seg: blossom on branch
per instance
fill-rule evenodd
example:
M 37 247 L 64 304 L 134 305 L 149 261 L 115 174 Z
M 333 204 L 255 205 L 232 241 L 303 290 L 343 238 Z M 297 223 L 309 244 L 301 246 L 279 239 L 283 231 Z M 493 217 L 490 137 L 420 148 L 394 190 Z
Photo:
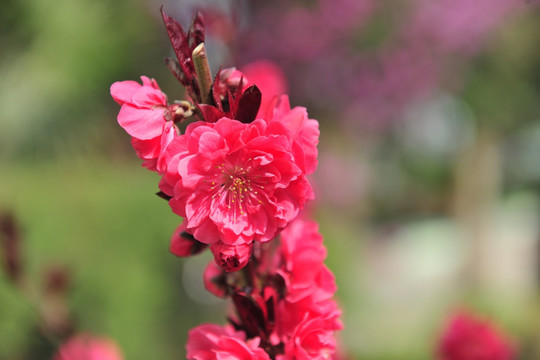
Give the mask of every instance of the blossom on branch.
M 186 88 L 193 104 L 185 100 L 168 106 L 167 98 L 155 81 L 143 76 L 142 85 L 133 81 L 116 82 L 111 87 L 112 97 L 122 106 L 117 121 L 132 137 L 132 143 L 144 166 L 162 175 L 159 195 L 168 200 L 173 212 L 184 218 L 183 230 L 174 234 L 171 241 L 171 252 L 178 256 L 189 256 L 203 249 L 197 242 L 210 245 L 217 263 L 227 271 L 235 271 L 246 265 L 251 255 L 252 242 L 269 242 L 295 218 L 307 200 L 315 198 L 306 176 L 314 172 L 317 166 L 318 122 L 308 118 L 306 109 L 301 107 L 291 108 L 285 92 L 287 85 L 282 72 L 272 62 L 262 61 L 245 66 L 250 78 L 233 68 L 218 71 L 212 84 L 207 83 L 210 76 L 204 48 L 204 24 L 200 15 L 196 16 L 187 33 L 176 21 L 162 11 L 163 18 L 177 58 L 166 61 L 172 72 Z M 191 116 L 201 119 L 188 125 L 185 134 L 180 134 L 175 124 Z
M 281 253 L 283 265 L 278 272 L 284 279 L 287 289 L 286 300 L 292 303 L 297 302 L 309 296 L 315 301 L 320 301 L 330 299 L 337 290 L 333 274 L 330 271 L 323 263 L 326 256 L 326 249 L 323 245 L 323 238 L 318 232 L 318 224 L 312 221 L 296 220 L 281 234 Z
M 324 265 L 326 250 L 323 245 L 323 239 L 319 232 L 317 223 L 301 219 L 297 219 L 280 235 L 281 245 L 278 253 L 281 258 L 281 265 L 277 272 L 285 280 L 285 289 L 283 299 L 276 304 L 276 327 L 285 345 L 285 352 L 283 360 L 302 359 L 328 359 L 336 350 L 335 332 L 343 328 L 340 318 L 341 313 L 336 302 L 332 299 L 337 289 L 334 277 L 330 270 Z
M 316 222 L 296 219 L 280 234 L 280 245 L 276 248 L 272 248 L 266 244 L 255 244 L 255 259 L 250 267 L 244 268 L 242 277 L 235 273 L 227 273 L 212 262 L 206 268 L 204 277 L 206 288 L 218 297 L 231 296 L 236 310 L 228 316 L 230 323 L 247 339 L 255 339 L 271 358 L 282 360 L 305 359 L 329 359 L 335 353 L 336 347 L 335 332 L 343 328 L 339 318 L 341 314 L 337 304 L 332 298 L 336 290 L 334 278 L 330 271 L 324 266 L 326 251 L 322 244 L 322 238 L 318 231 Z
M 332 315 L 327 316 L 322 316 L 311 318 L 307 317 L 302 322 L 298 324 L 290 338 L 286 343 L 285 348 L 285 354 L 277 358 L 280 360 L 298 360 L 305 359 L 322 360 L 331 359 L 336 349 L 335 330 L 339 330 L 341 327 L 336 327 L 336 322 Z
M 182 257 L 193 255 L 208 247 L 215 258 L 204 271 L 204 284 L 208 291 L 221 298 L 230 298 L 234 306 L 227 326 L 205 324 L 190 330 L 186 347 L 188 360 L 223 360 L 227 359 L 270 360 L 331 359 L 336 349 L 335 332 L 342 328 L 341 312 L 333 298 L 336 288 L 334 276 L 324 264 L 326 250 L 316 222 L 296 220 L 307 201 L 315 197 L 307 176 L 315 172 L 318 162 L 319 123 L 309 118 L 305 107 L 291 107 L 286 92 L 287 84 L 281 71 L 271 62 L 258 62 L 246 67 L 244 73 L 233 68 L 221 70 L 212 78 L 204 44 L 204 23 L 201 14 L 196 15 L 187 33 L 177 22 L 162 11 L 164 22 L 177 59 L 165 59 L 169 69 L 186 89 L 188 99 L 170 105 L 154 80 L 142 76 L 142 85 L 132 81 L 116 82 L 111 87 L 111 95 L 122 106 L 117 121 L 132 137 L 133 146 L 146 167 L 162 175 L 159 196 L 168 200 L 172 211 L 184 219 L 171 237 L 170 250 L 174 255 Z M 176 124 L 192 117 L 184 133 L 180 134 Z
M 225 117 L 215 123 L 197 122 L 190 124 L 183 135 L 172 141 L 170 149 L 175 149 L 176 154 L 171 156 L 168 169 L 161 184 L 163 192 L 167 193 L 172 191 L 169 203 L 175 213 L 185 218 L 187 231 L 199 241 L 209 244 L 221 242 L 227 245 L 249 244 L 254 241 L 265 242 L 270 240 L 291 221 L 295 218 L 307 200 L 313 198 L 312 189 L 302 170 L 295 162 L 295 157 L 290 153 L 291 145 L 288 138 L 282 133 L 272 133 L 273 128 L 263 120 L 256 120 L 248 125 Z
M 166 165 L 162 162 L 157 161 L 162 158 L 164 150 L 175 135 L 175 129 L 172 122 L 166 119 L 172 120 L 175 116 L 167 104 L 167 97 L 160 89 L 156 81 L 145 76 L 141 76 L 142 85 L 134 81 L 123 81 L 113 83 L 110 90 L 112 97 L 121 107 L 118 117 L 118 123 L 132 138 L 132 144 L 139 158 L 144 160 L 143 165 L 151 170 L 161 172 Z
M 318 163 L 318 152 L 317 147 L 319 140 L 319 134 L 320 134 L 318 121 L 313 119 L 309 119 L 306 108 L 302 107 L 295 107 L 291 109 L 288 96 L 283 94 L 277 103 L 273 116 L 268 122 L 268 126 L 272 132 L 285 135 L 288 139 L 290 146 L 289 150 L 293 156 L 297 165 L 300 167 L 305 174 L 311 174 L 316 170 Z
M 258 347 L 260 339 L 256 338 L 247 340 L 242 332 L 236 331 L 230 326 L 223 327 L 212 324 L 203 324 L 189 331 L 188 340 L 186 347 L 188 359 L 197 360 L 212 360 L 231 359 L 254 360 L 269 360 L 270 358 L 264 350 Z

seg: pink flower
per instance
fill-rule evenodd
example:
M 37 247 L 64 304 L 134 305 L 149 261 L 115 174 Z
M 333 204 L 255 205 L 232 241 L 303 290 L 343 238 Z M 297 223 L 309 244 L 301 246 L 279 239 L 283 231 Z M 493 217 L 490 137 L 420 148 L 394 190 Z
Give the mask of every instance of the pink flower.
M 336 323 L 333 313 L 326 316 L 320 316 L 311 318 L 307 317 L 296 327 L 291 337 L 285 344 L 285 354 L 277 359 L 281 360 L 326 360 L 331 358 L 335 351 L 336 347 L 335 330 L 337 330 Z
M 284 339 L 286 344 L 296 331 L 298 326 L 307 319 L 312 319 L 321 318 L 325 319 L 325 329 L 334 332 L 344 328 L 340 320 L 341 312 L 336 301 L 332 299 L 316 302 L 310 298 L 306 298 L 302 300 L 294 303 L 283 300 L 277 304 L 276 317 L 276 328 L 280 338 Z
M 205 324 L 197 327 L 189 331 L 188 340 L 186 347 L 187 353 L 187 359 L 192 360 L 267 360 L 271 359 L 263 349 L 258 347 L 260 342 L 260 338 L 255 338 L 248 340 L 245 339 L 245 335 L 241 332 L 236 332 L 230 327 L 223 327 L 212 324 Z
M 291 146 L 286 136 L 271 132 L 265 121 L 257 120 L 248 124 L 226 118 L 222 118 L 215 123 L 196 122 L 189 125 L 184 135 L 178 137 L 169 145 L 175 152 L 170 161 L 169 166 L 160 186 L 165 193 L 171 193 L 172 197 L 169 203 L 175 213 L 185 218 L 187 231 L 200 241 L 209 244 L 221 242 L 227 245 L 249 244 L 253 241 L 265 242 L 270 240 L 291 221 L 295 218 L 305 202 L 313 197 L 311 186 L 289 150 Z
M 303 107 L 295 107 L 291 109 L 287 95 L 280 96 L 280 98 L 273 115 L 268 122 L 268 126 L 271 132 L 275 133 L 282 134 L 288 138 L 291 145 L 290 150 L 294 157 L 296 163 L 302 170 L 306 174 L 311 174 L 316 170 L 318 153 L 317 147 L 320 133 L 319 128 L 318 121 L 313 119 L 308 119 L 307 110 Z
M 71 338 L 61 345 L 54 358 L 54 360 L 124 360 L 123 356 L 117 345 L 111 340 L 107 338 L 95 336 L 87 333 L 80 333 Z
M 326 254 L 322 236 L 318 232 L 318 226 L 316 222 L 296 219 L 281 233 L 278 253 L 280 257 L 280 266 L 277 272 L 284 280 L 285 284 L 284 296 L 276 305 L 276 332 L 285 345 L 285 354 L 281 360 L 304 359 L 328 359 L 333 354 L 335 347 L 335 332 L 343 327 L 339 318 L 341 314 L 337 304 L 332 298 L 337 289 L 334 277 L 330 270 L 323 264 Z
M 167 106 L 167 97 L 160 89 L 155 80 L 142 75 L 142 85 L 134 81 L 125 81 L 113 83 L 110 90 L 113 98 L 121 107 L 118 117 L 118 122 L 132 138 L 132 144 L 139 158 L 144 160 L 143 165 L 151 170 L 161 172 L 166 168 L 164 161 L 159 161 L 165 148 L 175 135 L 175 129 L 172 121 L 166 121 L 166 117 L 172 117 Z
M 510 360 L 515 359 L 515 350 L 506 336 L 502 333 L 490 322 L 479 318 L 467 312 L 460 312 L 453 317 L 445 331 L 440 341 L 438 349 L 439 359 L 444 360 Z
M 261 279 L 261 283 L 255 281 L 251 284 L 252 288 L 248 294 L 240 290 L 246 285 L 243 281 L 218 266 L 219 261 L 211 262 L 207 267 L 204 274 L 205 287 L 219 298 L 231 294 L 237 311 L 228 315 L 236 328 L 257 341 L 258 345 L 274 358 L 284 360 L 309 359 L 329 359 L 334 354 L 336 346 L 335 332 L 343 328 L 340 318 L 341 312 L 336 302 L 332 298 L 336 290 L 334 278 L 332 274 L 323 263 L 326 256 L 326 251 L 322 243 L 322 237 L 315 222 L 296 219 L 281 233 L 279 246 L 271 257 L 269 254 L 270 248 L 268 243 L 243 244 L 257 260 L 248 272 L 256 279 Z M 216 256 L 225 256 L 229 253 L 235 255 L 243 245 L 230 245 L 233 250 L 217 248 L 226 245 L 220 242 L 210 245 Z
M 309 296 L 315 302 L 330 299 L 337 289 L 335 283 L 334 276 L 324 264 L 324 260 L 326 256 L 326 249 L 323 245 L 323 239 L 318 230 L 318 224 L 313 221 L 306 221 L 298 219 L 290 224 L 281 234 L 281 252 L 283 260 L 283 268 L 277 272 L 284 278 L 287 287 L 286 298 L 288 302 L 296 302 Z

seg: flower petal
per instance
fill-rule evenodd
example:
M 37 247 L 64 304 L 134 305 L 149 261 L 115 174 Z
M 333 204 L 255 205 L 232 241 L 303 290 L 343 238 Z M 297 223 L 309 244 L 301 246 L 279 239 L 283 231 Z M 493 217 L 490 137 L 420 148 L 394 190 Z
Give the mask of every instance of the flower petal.
M 165 120 L 163 117 L 164 108 L 146 109 L 137 108 L 129 104 L 124 104 L 121 108 L 118 117 L 118 122 L 130 136 L 143 140 L 148 140 L 161 135 L 162 133 Z

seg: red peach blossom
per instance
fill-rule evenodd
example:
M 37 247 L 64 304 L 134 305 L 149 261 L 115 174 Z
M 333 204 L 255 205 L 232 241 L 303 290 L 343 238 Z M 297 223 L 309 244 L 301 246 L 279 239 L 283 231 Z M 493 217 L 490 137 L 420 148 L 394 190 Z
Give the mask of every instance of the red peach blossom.
M 323 239 L 318 230 L 318 224 L 313 221 L 305 221 L 301 219 L 297 219 L 290 224 L 281 234 L 281 252 L 284 264 L 282 269 L 277 272 L 284 278 L 287 288 L 286 299 L 290 302 L 296 302 L 306 297 L 310 296 L 314 302 L 330 299 L 336 291 L 336 287 L 334 277 L 327 267 L 323 263 L 326 256 L 326 249 L 323 245 Z
M 276 65 L 269 61 L 261 60 L 245 66 L 243 73 L 233 68 L 223 70 L 221 74 L 222 81 L 220 83 L 222 96 L 225 92 L 225 85 L 236 87 L 243 81 L 242 86 L 243 90 L 252 85 L 256 85 L 262 93 L 261 104 L 256 118 L 267 120 L 269 133 L 274 134 L 283 134 L 289 139 L 291 152 L 295 158 L 295 161 L 305 174 L 312 174 L 316 169 L 318 152 L 317 147 L 319 139 L 319 126 L 318 121 L 309 118 L 305 107 L 295 107 L 291 109 L 288 96 L 284 95 L 287 87 L 286 80 L 283 73 Z
M 220 242 L 229 245 L 249 244 L 253 241 L 265 242 L 270 240 L 291 221 L 295 218 L 307 199 L 313 198 L 311 186 L 289 152 L 290 145 L 286 136 L 271 133 L 264 120 L 257 120 L 248 124 L 226 118 L 222 118 L 215 123 L 197 122 L 188 125 L 185 134 L 176 138 L 169 147 L 177 153 L 171 157 L 167 171 L 160 185 L 165 193 L 171 192 L 172 198 L 169 203 L 175 213 L 185 218 L 187 230 L 199 241 L 209 244 Z
M 134 81 L 124 81 L 112 83 L 110 90 L 112 97 L 121 107 L 118 117 L 118 123 L 132 138 L 132 144 L 138 157 L 144 160 L 143 165 L 151 170 L 160 172 L 165 169 L 165 163 L 158 161 L 167 145 L 175 135 L 175 129 L 171 121 L 167 122 L 165 118 L 167 110 L 167 97 L 160 89 L 155 80 L 142 75 L 142 85 Z
M 186 347 L 188 360 L 269 360 L 270 358 L 264 350 L 258 347 L 260 342 L 259 338 L 254 338 L 246 341 L 245 336 L 242 332 L 236 332 L 229 326 L 224 327 L 212 324 L 203 324 L 189 331 L 188 340 Z
M 294 157 L 296 163 L 302 170 L 306 174 L 311 174 L 316 170 L 318 153 L 317 147 L 319 139 L 319 126 L 318 121 L 308 118 L 307 111 L 304 107 L 295 107 L 291 109 L 287 95 L 283 95 L 279 99 L 273 115 L 268 122 L 268 126 L 269 132 L 282 134 L 288 137 L 291 146 L 290 150 Z
M 341 312 L 335 300 L 331 299 L 315 302 L 313 299 L 308 297 L 300 301 L 293 303 L 283 300 L 277 304 L 276 326 L 279 336 L 287 341 L 292 335 L 299 324 L 306 318 L 325 318 L 327 327 L 333 331 L 337 331 L 343 328 L 342 322 L 340 320 Z
M 279 252 L 281 265 L 277 272 L 285 281 L 284 297 L 276 305 L 276 325 L 277 333 L 286 345 L 286 354 L 284 360 L 300 358 L 318 358 L 322 359 L 332 354 L 335 344 L 327 342 L 334 337 L 334 332 L 341 329 L 342 325 L 339 319 L 341 312 L 332 297 L 337 289 L 333 275 L 324 264 L 326 253 L 322 237 L 318 232 L 318 226 L 316 222 L 296 218 L 281 234 Z M 314 339 L 318 339 L 323 342 L 317 345 Z
M 336 341 L 335 337 L 336 323 L 332 314 L 311 318 L 307 316 L 295 329 L 291 337 L 285 344 L 285 354 L 277 358 L 280 360 L 326 360 L 331 358 L 335 351 L 336 347 Z

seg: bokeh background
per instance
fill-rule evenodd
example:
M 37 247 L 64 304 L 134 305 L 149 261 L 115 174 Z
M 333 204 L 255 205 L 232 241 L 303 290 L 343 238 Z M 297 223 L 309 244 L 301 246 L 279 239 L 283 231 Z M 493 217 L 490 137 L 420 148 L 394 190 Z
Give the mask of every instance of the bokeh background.
M 180 220 L 156 194 L 158 176 L 143 169 L 130 148 L 129 138 L 116 123 L 117 106 L 110 97 L 109 88 L 113 81 L 154 77 L 171 100 L 182 98 L 182 89 L 162 61 L 172 53 L 159 13 L 159 6 L 187 26 L 195 8 L 205 13 L 212 68 L 244 65 L 259 59 L 273 60 L 288 75 L 291 104 L 304 106 L 321 125 L 320 164 L 314 180 L 318 197 L 311 210 L 319 222 L 329 252 L 327 263 L 335 273 L 346 326 L 340 337 L 350 359 L 433 359 L 437 339 L 450 313 L 465 306 L 497 321 L 520 347 L 520 359 L 540 359 L 540 4 L 535 0 L 347 0 L 277 1 L 32 0 L 2 0 L 0 6 L 0 211 L 14 215 L 22 234 L 21 255 L 24 260 L 25 290 L 14 288 L 6 276 L 0 276 L 0 359 L 46 359 L 53 350 L 35 330 L 44 322 L 39 314 L 52 308 L 42 290 L 50 269 L 61 269 L 71 279 L 66 301 L 78 329 L 114 337 L 129 359 L 183 359 L 187 330 L 205 321 L 224 323 L 224 304 L 208 295 L 202 287 L 202 272 L 209 254 L 181 260 L 167 253 L 169 238 Z

